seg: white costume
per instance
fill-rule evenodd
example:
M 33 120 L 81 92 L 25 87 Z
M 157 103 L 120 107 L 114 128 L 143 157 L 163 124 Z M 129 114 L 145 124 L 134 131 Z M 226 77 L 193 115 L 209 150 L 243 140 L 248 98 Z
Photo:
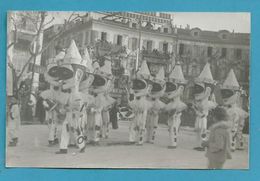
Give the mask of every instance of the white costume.
M 94 100 L 92 106 L 88 111 L 88 124 L 89 140 L 94 144 L 98 144 L 100 138 L 107 138 L 108 136 L 109 115 L 108 108 L 112 105 L 115 100 L 112 98 L 107 94 L 110 90 L 112 76 L 111 67 L 111 62 L 106 60 L 104 64 L 101 68 L 97 62 L 93 64 L 92 64 L 94 71 L 93 75 L 94 79 L 90 87 L 90 91 L 94 94 Z
M 235 75 L 233 69 L 231 69 L 226 79 L 221 87 L 221 92 L 222 98 L 228 114 L 228 120 L 230 124 L 231 130 L 231 150 L 234 151 L 237 149 L 244 149 L 244 140 L 242 131 L 243 131 L 245 120 L 248 116 L 248 113 L 246 112 L 237 105 L 237 101 L 238 102 L 240 98 L 241 90 L 239 84 Z
M 166 89 L 165 94 L 170 101 L 166 106 L 165 109 L 168 113 L 168 121 L 169 131 L 170 143 L 168 147 L 168 148 L 173 149 L 177 147 L 178 139 L 179 127 L 180 129 L 182 111 L 187 107 L 185 103 L 181 100 L 181 96 L 183 95 L 184 88 L 187 82 L 184 77 L 183 74 L 182 70 L 181 65 L 176 65 L 171 73 L 170 72 L 169 78 L 166 84 Z
M 165 80 L 164 82 L 165 76 L 164 70 L 165 69 L 161 68 L 155 78 L 152 79 L 152 88 L 150 93 L 147 99 L 150 105 L 149 104 L 150 109 L 148 110 L 146 122 L 146 130 L 147 134 L 146 138 L 148 143 L 154 143 L 156 132 L 156 130 L 158 126 L 159 113 L 161 109 L 163 109 L 165 105 L 164 103 L 160 101 L 160 97 L 163 96 L 165 89 Z
M 197 136 L 198 140 L 198 147 L 193 148 L 199 151 L 203 151 L 204 149 L 201 144 L 203 140 L 207 139 L 207 118 L 209 111 L 209 110 L 213 109 L 217 106 L 216 102 L 209 100 L 209 99 L 212 95 L 213 91 L 213 87 L 214 87 L 216 82 L 213 79 L 210 68 L 210 64 L 208 62 L 204 67 L 201 73 L 198 78 L 195 79 L 195 83 L 194 92 L 195 99 L 193 107 L 194 107 L 196 113 L 196 117 L 195 128 L 198 134 Z
M 20 128 L 21 122 L 20 115 L 20 111 L 19 107 L 17 103 L 11 103 L 9 104 L 8 113 L 7 132 L 8 133 L 7 136 L 9 144 L 9 146 L 16 146 L 18 142 L 18 133 Z M 9 96 L 8 99 L 10 99 Z
M 59 114 L 57 111 L 60 104 L 65 104 L 64 100 L 66 100 L 66 94 L 62 92 L 61 91 L 61 87 L 57 79 L 58 79 L 55 73 L 55 68 L 57 67 L 57 63 L 64 58 L 66 52 L 62 51 L 52 59 L 51 58 L 50 63 L 47 67 L 47 72 L 45 76 L 46 81 L 50 83 L 50 89 L 43 91 L 40 95 L 43 99 L 43 104 L 45 108 L 46 113 L 45 120 L 47 122 L 49 129 L 49 133 L 48 138 L 49 146 L 52 146 L 59 143 L 58 137 L 57 126 L 59 121 L 58 114 Z
M 132 109 L 135 116 L 132 120 L 130 125 L 130 129 L 129 140 L 132 143 L 137 143 L 138 145 L 142 145 L 144 141 L 145 129 L 145 125 L 147 118 L 147 111 L 149 110 L 150 106 L 149 102 L 146 97 L 149 93 L 151 88 L 151 86 L 145 81 L 150 78 L 150 74 L 146 61 L 143 61 L 140 69 L 137 73 L 136 77 L 132 81 L 132 85 L 131 89 L 134 94 L 134 98 L 129 104 Z
M 85 128 L 85 124 L 86 119 L 83 119 L 85 115 L 84 114 L 84 105 L 86 101 L 85 95 L 79 91 L 80 84 L 86 74 L 86 69 L 87 64 L 86 59 L 82 58 L 73 39 L 70 45 L 65 54 L 63 61 L 60 62 L 58 68 L 58 73 L 59 79 L 62 83 L 62 89 L 68 91 L 68 96 L 66 100 L 65 99 L 66 104 L 64 104 L 62 108 L 62 112 L 66 115 L 66 117 L 62 125 L 62 129 L 60 145 L 60 151 L 56 152 L 58 154 L 62 154 L 67 153 L 68 146 L 76 144 L 79 148 L 80 152 L 84 152 L 85 146 L 85 138 L 83 134 Z

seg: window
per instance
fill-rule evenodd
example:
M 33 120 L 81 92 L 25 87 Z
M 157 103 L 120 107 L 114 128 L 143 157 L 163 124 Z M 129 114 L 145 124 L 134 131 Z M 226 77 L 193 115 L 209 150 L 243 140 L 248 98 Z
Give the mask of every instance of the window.
M 164 53 L 168 52 L 168 43 L 163 43 L 163 51 Z
M 242 50 L 240 49 L 236 49 L 235 51 L 235 55 L 236 59 L 240 60 L 242 57 Z
M 89 43 L 89 32 L 87 30 L 85 33 L 85 45 L 88 45 Z
M 199 37 L 199 32 L 196 31 L 192 34 L 197 37 L 198 35 Z
M 168 33 L 168 28 L 164 28 L 163 31 L 164 33 Z
M 106 41 L 107 39 L 107 33 L 105 32 L 101 32 L 101 39 L 102 41 Z
M 208 47 L 207 50 L 207 56 L 210 57 L 212 56 L 212 50 L 213 48 L 212 47 Z
M 137 49 L 137 45 L 138 41 L 137 38 L 132 38 L 132 48 L 131 46 L 132 50 L 136 50 Z
M 182 42 L 179 47 L 179 55 L 183 55 L 184 53 L 184 44 Z
M 221 53 L 221 57 L 224 58 L 227 56 L 227 48 L 222 48 Z
M 122 37 L 123 36 L 119 35 L 117 37 L 117 45 L 122 45 Z
M 227 39 L 227 34 L 222 34 L 221 38 L 222 36 L 222 39 L 225 39 L 223 40 Z
M 132 23 L 132 28 L 137 28 L 137 23 Z
M 152 43 L 154 43 L 150 40 L 148 41 L 147 42 L 147 47 L 146 47 L 148 51 L 152 51 Z

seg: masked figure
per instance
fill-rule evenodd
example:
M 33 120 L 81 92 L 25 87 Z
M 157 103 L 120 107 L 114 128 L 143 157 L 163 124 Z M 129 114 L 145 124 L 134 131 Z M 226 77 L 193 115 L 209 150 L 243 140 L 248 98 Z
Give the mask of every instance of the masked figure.
M 159 113 L 160 111 L 165 105 L 164 103 L 160 101 L 160 97 L 162 97 L 164 93 L 165 89 L 165 75 L 164 70 L 165 69 L 161 68 L 156 76 L 157 77 L 152 78 L 151 82 L 150 83 L 152 87 L 152 88 L 148 97 L 147 98 L 148 101 L 150 105 L 150 109 L 148 110 L 146 124 L 146 133 L 147 143 L 149 143 L 153 144 L 155 139 L 156 131 L 156 130 L 158 126 Z
M 177 148 L 179 130 L 181 123 L 181 119 L 182 111 L 187 107 L 185 103 L 181 100 L 185 86 L 187 82 L 184 77 L 183 74 L 182 70 L 181 65 L 176 65 L 170 74 L 168 80 L 166 84 L 165 96 L 169 99 L 169 103 L 165 106 L 165 109 L 168 114 L 168 123 L 169 131 L 170 143 L 168 147 L 169 149 L 173 149 Z
M 208 62 L 204 67 L 201 73 L 198 78 L 195 79 L 194 94 L 195 100 L 193 106 L 194 110 L 195 108 L 196 116 L 195 129 L 197 132 L 198 143 L 198 147 L 193 148 L 199 151 L 204 151 L 204 149 L 206 149 L 201 146 L 202 141 L 206 140 L 208 135 L 207 126 L 207 117 L 210 110 L 215 108 L 217 105 L 215 101 L 210 100 L 210 97 L 213 97 L 213 89 L 216 83 L 213 79 L 210 68 L 210 64 Z
M 133 98 L 129 103 L 130 107 L 131 107 L 134 114 L 135 115 L 130 124 L 130 130 L 129 139 L 130 143 L 137 143 L 137 145 L 142 145 L 144 141 L 145 129 L 145 125 L 147 118 L 147 113 L 149 109 L 149 102 L 148 102 L 146 97 L 149 93 L 152 87 L 149 84 L 150 74 L 146 61 L 143 61 L 141 67 L 134 78 L 133 77 L 131 88 L 131 92 L 133 92 Z
M 234 73 L 233 69 L 231 69 L 226 79 L 221 87 L 221 94 L 223 101 L 225 107 L 227 111 L 229 117 L 229 121 L 231 129 L 231 150 L 234 151 L 237 149 L 244 149 L 244 139 L 242 131 L 243 131 L 245 120 L 248 116 L 248 115 L 249 114 L 239 107 L 237 103 L 239 102 L 240 96 L 242 91 L 240 86 Z

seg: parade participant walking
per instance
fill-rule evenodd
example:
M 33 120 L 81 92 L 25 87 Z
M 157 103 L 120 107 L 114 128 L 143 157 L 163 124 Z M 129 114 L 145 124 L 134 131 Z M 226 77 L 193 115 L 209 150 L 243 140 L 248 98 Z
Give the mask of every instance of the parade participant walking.
M 231 69 L 226 79 L 221 87 L 221 94 L 223 101 L 225 107 L 229 116 L 229 122 L 231 126 L 231 150 L 234 151 L 237 149 L 244 149 L 245 141 L 243 135 L 243 130 L 245 122 L 245 120 L 248 116 L 248 113 L 246 112 L 238 106 L 238 102 L 240 101 L 240 96 L 242 92 L 241 87 L 240 87 L 234 72 L 233 69 Z
M 109 121 L 109 115 L 108 108 L 113 104 L 114 100 L 106 93 L 110 91 L 110 89 L 112 76 L 111 67 L 111 62 L 107 60 L 105 60 L 104 64 L 101 68 L 97 62 L 96 61 L 93 65 L 94 73 L 93 72 L 94 78 L 94 79 L 91 85 L 90 90 L 92 93 L 94 97 L 94 102 L 90 108 L 88 112 L 88 126 L 89 138 L 91 142 L 95 145 L 99 144 L 99 141 L 101 137 L 106 137 L 108 132 L 107 133 L 108 128 L 107 128 Z
M 66 116 L 62 126 L 61 138 L 60 145 L 60 150 L 56 154 L 66 154 L 68 149 L 68 145 L 72 143 L 72 145 L 76 143 L 80 150 L 80 152 L 84 152 L 85 146 L 85 140 L 83 139 L 83 135 L 82 130 L 83 130 L 81 122 L 84 119 L 81 119 L 84 102 L 84 96 L 79 90 L 79 86 L 85 75 L 87 62 L 81 56 L 76 45 L 74 40 L 72 40 L 70 45 L 66 52 L 64 59 L 60 63 L 58 67 L 58 73 L 59 79 L 62 83 L 62 89 L 69 91 L 68 98 L 64 97 L 66 100 L 66 104 L 62 107 L 66 110 L 65 114 Z
M 193 148 L 198 151 L 202 151 L 206 150 L 201 146 L 201 144 L 204 138 L 205 140 L 207 136 L 207 118 L 209 111 L 217 106 L 216 102 L 210 100 L 210 97 L 213 96 L 213 89 L 216 83 L 213 79 L 210 68 L 210 64 L 208 62 L 204 67 L 199 77 L 194 80 L 195 81 L 194 92 L 194 96 L 195 98 L 193 107 L 196 113 L 196 117 L 195 128 L 197 132 L 197 141 L 198 147 Z
M 227 113 L 225 109 L 220 107 L 216 107 L 213 111 L 213 119 L 214 123 L 210 128 L 210 130 L 209 139 L 202 142 L 202 146 L 207 148 L 206 156 L 208 159 L 208 168 L 211 169 L 222 169 L 224 164 L 227 159 L 231 159 L 230 144 L 230 133 L 229 129 L 230 129 L 229 125 L 227 122 L 228 117 Z
M 179 129 L 181 124 L 181 119 L 182 111 L 187 107 L 185 103 L 181 100 L 181 96 L 183 95 L 184 89 L 187 82 L 184 77 L 183 74 L 181 66 L 181 65 L 176 64 L 174 68 L 170 74 L 167 82 L 166 83 L 166 88 L 165 93 L 166 97 L 171 101 L 165 106 L 165 109 L 168 113 L 168 123 L 169 131 L 170 143 L 168 147 L 169 149 L 173 149 L 177 148 L 178 140 Z
M 61 88 L 61 84 L 58 77 L 58 62 L 62 61 L 64 59 L 65 53 L 64 51 L 59 52 L 54 58 L 50 59 L 47 67 L 47 71 L 44 76 L 45 76 L 45 80 L 50 84 L 50 88 L 42 92 L 41 92 L 40 96 L 43 100 L 43 105 L 45 108 L 46 113 L 45 118 L 45 120 L 48 125 L 49 131 L 48 138 L 49 146 L 53 146 L 59 143 L 58 129 L 57 128 L 59 120 L 59 106 L 66 103 L 66 93 L 62 92 Z
M 143 61 L 139 71 L 137 72 L 136 76 L 132 81 L 131 92 L 133 92 L 134 96 L 133 100 L 129 102 L 129 104 L 132 109 L 135 116 L 134 117 L 131 122 L 130 127 L 129 140 L 131 144 L 137 143 L 137 145 L 142 145 L 144 141 L 145 129 L 145 125 L 147 117 L 147 112 L 149 108 L 149 103 L 146 98 L 146 97 L 149 93 L 152 87 L 148 83 L 148 82 L 150 78 L 150 72 L 147 65 L 146 61 Z
M 147 141 L 145 142 L 153 144 L 155 139 L 156 131 L 158 124 L 159 114 L 160 110 L 166 105 L 162 102 L 161 102 L 159 98 L 162 96 L 163 96 L 165 89 L 165 75 L 164 68 L 161 68 L 155 78 L 154 77 L 151 81 L 152 88 L 150 94 L 149 94 L 147 99 L 150 104 L 150 109 L 148 110 L 146 124 L 146 137 Z
M 7 99 L 7 103 L 8 107 L 7 109 L 8 113 L 7 115 L 8 119 L 7 126 L 7 132 L 8 146 L 17 146 L 18 140 L 18 134 L 20 127 L 21 123 L 20 114 L 20 109 L 17 101 L 15 97 L 13 96 L 8 96 Z

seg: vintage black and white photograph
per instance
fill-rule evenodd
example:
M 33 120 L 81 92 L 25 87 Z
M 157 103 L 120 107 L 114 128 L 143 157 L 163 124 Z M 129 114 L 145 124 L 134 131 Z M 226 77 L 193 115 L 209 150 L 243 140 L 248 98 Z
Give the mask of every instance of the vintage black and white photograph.
M 250 13 L 228 12 L 108 12 L 37 11 L 9 11 L 7 16 L 6 111 L 6 167 L 74 168 L 140 168 L 163 169 L 249 169 L 249 115 L 250 29 Z

